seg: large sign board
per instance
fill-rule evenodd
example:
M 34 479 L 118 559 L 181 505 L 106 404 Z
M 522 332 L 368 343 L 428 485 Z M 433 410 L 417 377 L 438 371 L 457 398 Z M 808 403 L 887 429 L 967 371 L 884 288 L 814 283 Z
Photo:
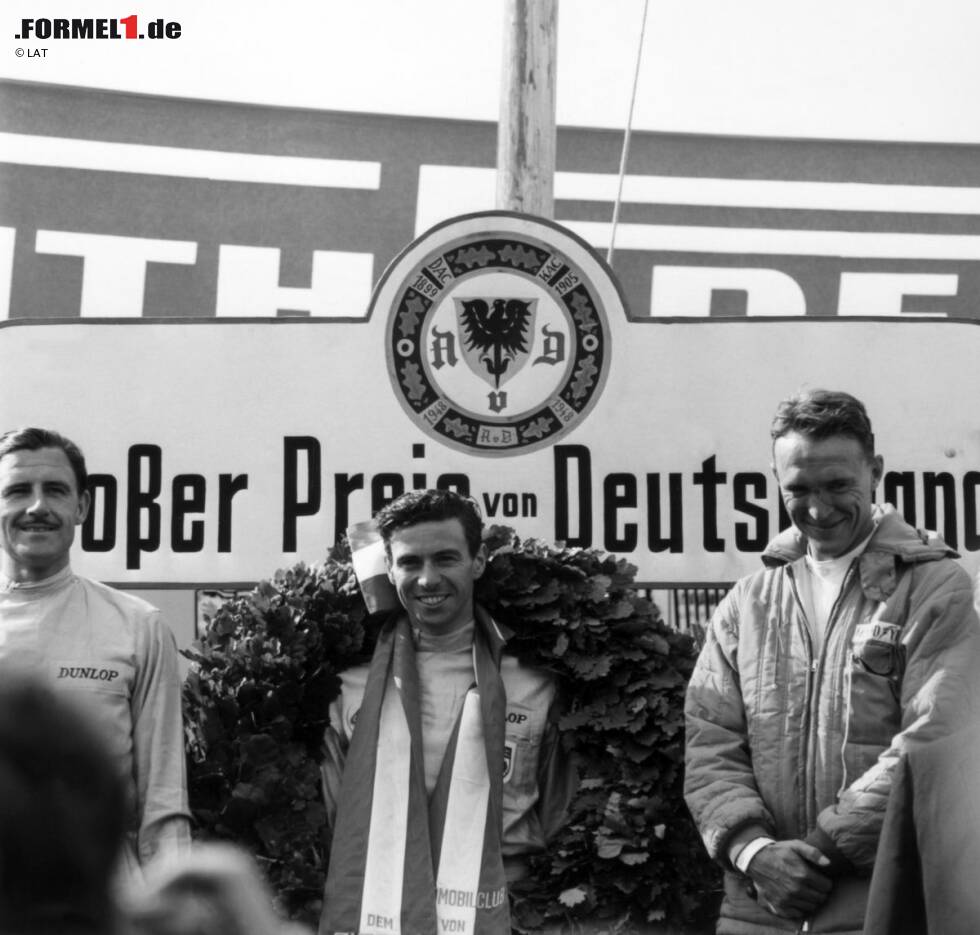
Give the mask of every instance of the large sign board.
M 56 426 L 81 443 L 93 474 L 94 507 L 81 535 L 75 566 L 94 577 L 125 584 L 228 585 L 255 580 L 297 560 L 316 561 L 346 528 L 406 488 L 449 485 L 476 497 L 488 521 L 513 525 L 520 534 L 623 554 L 638 566 L 638 581 L 659 584 L 730 581 L 757 566 L 762 547 L 784 522 L 769 467 L 768 425 L 777 400 L 804 385 L 846 388 L 867 403 L 887 472 L 880 492 L 917 524 L 941 531 L 973 572 L 980 557 L 980 429 L 975 412 L 980 334 L 977 321 L 790 318 L 660 320 L 629 312 L 598 256 L 571 231 L 518 215 L 490 214 L 458 219 L 407 248 L 378 287 L 370 316 L 353 322 L 324 319 L 10 321 L 0 328 L 0 425 L 32 423 Z M 578 401 L 566 376 L 550 378 L 536 403 L 562 424 L 546 444 L 501 445 L 500 411 L 473 413 L 511 385 L 492 386 L 478 371 L 488 362 L 464 361 L 460 348 L 469 335 L 464 300 L 486 299 L 483 322 L 490 321 L 497 289 L 526 306 L 536 299 L 540 316 L 527 326 L 524 369 L 549 352 L 548 336 L 564 335 L 564 355 L 581 365 L 603 316 L 603 383 Z M 439 432 L 452 407 L 488 429 L 481 446 L 479 426 L 466 445 Z M 500 282 L 502 257 L 509 246 L 539 250 L 513 281 Z M 420 386 L 429 379 L 433 403 L 412 407 L 401 370 L 417 364 Z M 551 285 L 561 264 L 575 270 L 585 289 L 560 293 Z M 479 265 L 440 276 L 438 271 L 468 251 Z M 590 297 L 577 327 L 560 311 L 576 308 L 575 294 Z M 493 369 L 501 370 L 500 348 L 490 341 L 483 348 Z M 442 376 L 452 349 L 459 380 Z M 512 428 L 532 426 L 520 407 Z
M 507 522 L 523 533 L 628 555 L 650 584 L 728 582 L 756 565 L 760 549 L 783 522 L 769 470 L 768 422 L 777 399 L 807 384 L 847 388 L 868 402 L 888 471 L 880 493 L 919 525 L 940 530 L 973 570 L 978 565 L 978 427 L 972 418 L 980 311 L 980 147 L 634 133 L 613 264 L 618 289 L 603 285 L 621 143 L 617 132 L 559 128 L 556 215 L 560 224 L 546 232 L 513 219 L 452 230 L 446 220 L 493 207 L 496 128 L 494 124 L 260 107 L 0 81 L 0 426 L 47 423 L 78 439 L 95 473 L 95 507 L 79 541 L 78 567 L 104 580 L 140 585 L 237 585 L 299 559 L 316 560 L 347 526 L 402 489 L 438 483 L 470 490 L 491 522 Z M 412 240 L 435 226 L 490 266 L 438 267 L 454 245 Z M 528 338 L 507 342 L 493 315 L 526 325 Z M 568 306 L 583 288 L 588 314 Z M 514 242 L 511 254 L 497 252 L 494 236 Z

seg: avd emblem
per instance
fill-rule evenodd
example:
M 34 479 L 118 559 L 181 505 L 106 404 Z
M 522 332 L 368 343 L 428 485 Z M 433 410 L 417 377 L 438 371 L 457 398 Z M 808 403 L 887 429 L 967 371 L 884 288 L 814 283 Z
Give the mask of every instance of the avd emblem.
M 413 244 L 389 269 L 372 302 L 388 306 L 387 351 L 390 377 L 405 410 L 423 430 L 447 444 L 474 453 L 502 455 L 530 451 L 550 443 L 579 423 L 596 402 L 605 380 L 610 354 L 606 304 L 622 300 L 611 274 L 589 247 L 559 226 L 525 216 L 500 212 L 467 216 L 434 229 Z

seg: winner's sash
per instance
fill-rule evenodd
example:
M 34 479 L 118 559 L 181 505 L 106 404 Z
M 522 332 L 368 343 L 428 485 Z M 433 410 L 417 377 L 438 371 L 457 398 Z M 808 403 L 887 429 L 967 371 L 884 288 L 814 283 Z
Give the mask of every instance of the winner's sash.
M 476 683 L 468 692 L 452 734 L 431 801 L 427 796 L 423 768 L 417 668 L 410 626 L 401 612 L 386 621 L 378 640 L 344 770 L 319 935 L 432 935 L 452 931 L 469 935 L 509 935 L 511 928 L 501 852 L 505 698 L 499 672 L 500 634 L 488 616 L 478 608 L 473 647 Z

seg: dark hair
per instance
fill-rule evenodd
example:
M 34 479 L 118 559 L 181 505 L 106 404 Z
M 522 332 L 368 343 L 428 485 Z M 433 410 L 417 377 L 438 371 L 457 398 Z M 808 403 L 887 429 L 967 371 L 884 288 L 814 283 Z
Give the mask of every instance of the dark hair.
M 481 515 L 475 501 L 451 490 L 412 490 L 398 497 L 375 514 L 375 520 L 390 557 L 390 538 L 395 531 L 425 522 L 436 522 L 449 519 L 457 519 L 461 522 L 471 557 L 476 555 L 481 545 L 483 524 Z
M 834 436 L 848 436 L 859 442 L 869 461 L 875 457 L 874 437 L 870 421 L 863 403 L 846 392 L 815 389 L 800 392 L 780 402 L 773 419 L 770 432 L 773 443 L 779 438 L 793 432 L 816 439 L 824 439 Z
M 0 436 L 0 459 L 19 450 L 39 450 L 43 448 L 57 448 L 62 450 L 68 459 L 74 473 L 78 488 L 77 494 L 81 495 L 87 489 L 87 473 L 84 456 L 76 444 L 69 439 L 54 431 L 35 427 L 24 427 L 8 431 Z
M 0 931 L 58 931 L 71 920 L 82 921 L 94 931 L 108 931 L 115 913 L 111 886 L 126 827 L 126 794 L 118 768 L 101 733 L 81 710 L 31 675 L 14 669 L 0 680 L 0 855 Z

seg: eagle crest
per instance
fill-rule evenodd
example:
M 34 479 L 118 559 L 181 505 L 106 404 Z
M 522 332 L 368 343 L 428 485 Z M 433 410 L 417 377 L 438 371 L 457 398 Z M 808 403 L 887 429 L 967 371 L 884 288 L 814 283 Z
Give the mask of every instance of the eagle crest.
M 495 298 L 489 302 L 482 298 L 457 299 L 460 330 L 464 348 L 464 355 L 471 368 L 497 389 L 518 371 L 527 360 L 529 352 L 529 338 L 532 333 L 535 299 Z

